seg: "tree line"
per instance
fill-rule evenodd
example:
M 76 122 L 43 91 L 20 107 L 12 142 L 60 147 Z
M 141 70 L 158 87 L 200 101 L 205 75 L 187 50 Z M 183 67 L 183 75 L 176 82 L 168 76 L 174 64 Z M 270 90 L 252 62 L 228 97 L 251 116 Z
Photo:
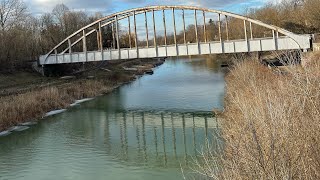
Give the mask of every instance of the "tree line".
M 38 17 L 33 16 L 26 5 L 22 0 L 1 0 L 0 3 L 0 72 L 6 72 L 28 67 L 30 62 L 38 59 L 40 54 L 45 54 L 52 48 L 66 37 L 82 27 L 102 16 L 101 14 L 89 15 L 87 13 L 80 11 L 73 11 L 63 4 L 59 4 L 53 9 L 51 13 L 46 13 Z
M 269 3 L 261 8 L 252 9 L 248 9 L 246 13 L 247 16 L 263 21 L 263 22 L 275 25 L 296 33 L 313 33 L 320 32 L 320 0 L 282 0 L 280 3 L 276 4 Z
M 40 55 L 46 53 L 68 36 L 82 27 L 102 17 L 102 13 L 90 14 L 81 11 L 77 11 L 71 10 L 63 4 L 59 4 L 55 6 L 51 13 L 46 13 L 39 16 L 33 16 L 25 3 L 21 0 L 0 0 L 0 72 L 14 71 L 23 68 L 28 68 L 30 62 L 38 59 Z M 296 33 L 311 33 L 320 32 L 320 0 L 283 0 L 279 3 L 275 4 L 270 3 L 260 8 L 247 9 L 245 15 L 252 18 L 260 20 L 266 23 L 275 25 Z M 198 25 L 197 29 L 200 41 L 204 41 L 205 38 L 209 41 L 219 40 L 218 29 L 218 22 L 211 19 L 206 25 L 207 29 L 206 37 L 203 34 L 203 25 Z M 233 28 L 229 28 L 229 33 L 230 39 L 243 37 L 243 22 L 236 19 L 228 19 L 228 25 Z M 115 47 L 116 42 L 112 30 L 112 25 L 103 28 L 103 48 Z M 187 42 L 196 42 L 195 25 L 188 25 L 186 29 Z M 128 32 L 121 31 L 120 36 L 120 47 L 129 47 L 129 36 Z M 96 48 L 97 44 L 97 39 L 90 36 L 88 47 Z M 184 43 L 184 36 L 183 32 L 177 32 L 177 43 Z M 265 30 L 257 28 L 253 29 L 255 34 L 262 36 L 266 35 Z M 167 44 L 172 44 L 174 40 L 173 34 L 168 34 L 167 39 Z M 158 36 L 156 40 L 159 45 L 164 44 L 164 36 Z M 131 46 L 135 46 L 134 42 L 135 34 L 131 34 Z M 146 40 L 140 40 L 137 45 L 141 46 L 146 44 Z M 227 32 L 222 30 L 222 38 L 227 39 Z M 77 44 L 74 51 L 81 50 L 81 43 Z M 221 28 L 225 29 L 226 23 L 222 21 Z M 153 40 L 149 40 L 150 44 L 152 44 Z

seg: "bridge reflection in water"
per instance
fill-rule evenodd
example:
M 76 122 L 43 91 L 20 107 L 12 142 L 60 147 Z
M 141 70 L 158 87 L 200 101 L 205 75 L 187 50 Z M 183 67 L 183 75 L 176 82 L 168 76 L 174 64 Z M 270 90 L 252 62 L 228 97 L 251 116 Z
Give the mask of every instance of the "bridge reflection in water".
M 98 121 L 103 125 L 99 131 L 99 135 L 104 134 L 104 142 L 108 154 L 113 156 L 122 161 L 137 164 L 137 163 L 160 166 L 180 167 L 181 164 L 187 164 L 200 153 L 202 149 L 207 147 L 205 143 L 209 143 L 214 146 L 219 146 L 220 142 L 219 137 L 219 129 L 216 120 L 211 113 L 182 113 L 160 112 L 148 112 L 130 111 L 120 113 L 106 114 L 105 119 Z

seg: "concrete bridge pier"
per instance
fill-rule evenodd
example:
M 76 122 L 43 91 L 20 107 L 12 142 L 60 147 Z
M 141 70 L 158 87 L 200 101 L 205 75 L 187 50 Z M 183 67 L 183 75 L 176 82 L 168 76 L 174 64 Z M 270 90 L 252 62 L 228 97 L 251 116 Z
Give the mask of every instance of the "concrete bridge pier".
M 262 61 L 261 52 L 257 51 L 259 52 L 253 52 L 249 54 L 249 55 L 252 60 L 260 61 L 261 62 Z

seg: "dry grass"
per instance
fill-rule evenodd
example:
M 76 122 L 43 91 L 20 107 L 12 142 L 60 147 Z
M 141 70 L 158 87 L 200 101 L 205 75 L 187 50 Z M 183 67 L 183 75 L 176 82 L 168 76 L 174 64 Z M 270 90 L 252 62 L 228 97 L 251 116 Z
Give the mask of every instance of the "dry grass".
M 84 80 L 84 81 L 73 83 L 64 87 L 50 87 L 37 91 L 33 91 L 22 94 L 16 96 L 12 96 L 0 98 L 0 131 L 19 123 L 41 117 L 47 112 L 56 109 L 64 108 L 66 107 L 75 100 L 89 97 L 93 97 L 103 93 L 109 92 L 114 88 L 105 84 L 104 82 L 95 80 Z
M 222 123 L 223 137 L 225 140 L 225 147 L 223 157 L 209 156 L 205 155 L 205 162 L 211 162 L 206 165 L 201 167 L 199 172 L 207 178 L 214 179 L 320 179 L 320 54 L 314 54 L 308 57 L 309 60 L 303 68 L 300 66 L 289 66 L 285 68 L 285 73 L 279 73 L 261 65 L 257 62 L 253 61 L 245 61 L 237 64 L 226 78 L 227 84 L 226 107 Z M 214 165 L 217 161 L 219 165 Z
M 10 88 L 16 93 L 13 93 L 19 95 L 8 95 L 4 97 L 0 97 L 0 131 L 23 122 L 37 119 L 42 117 L 46 112 L 57 109 L 65 108 L 78 99 L 93 97 L 105 93 L 111 92 L 116 87 L 122 84 L 134 80 L 136 74 L 144 74 L 150 68 L 161 65 L 164 61 L 156 59 L 147 59 L 143 60 L 134 60 L 119 62 L 114 63 L 116 64 L 109 64 L 107 67 L 112 69 L 109 71 L 101 71 L 98 69 L 88 70 L 83 77 L 94 76 L 94 79 L 89 79 L 79 78 L 78 80 L 66 81 L 62 81 L 61 83 L 54 83 L 50 81 L 50 79 L 34 76 L 30 76 L 30 74 L 21 73 L 19 75 L 0 77 L 0 81 L 10 78 L 10 81 L 0 87 L 7 92 Z M 138 72 L 132 71 L 124 71 L 122 67 L 124 66 L 131 67 L 135 65 L 142 65 L 145 67 L 138 68 Z M 41 86 L 38 81 L 43 80 L 49 81 L 49 85 Z M 32 88 L 34 83 L 37 88 Z M 23 90 L 19 92 L 19 88 L 23 88 Z M 56 84 L 59 86 L 52 87 Z

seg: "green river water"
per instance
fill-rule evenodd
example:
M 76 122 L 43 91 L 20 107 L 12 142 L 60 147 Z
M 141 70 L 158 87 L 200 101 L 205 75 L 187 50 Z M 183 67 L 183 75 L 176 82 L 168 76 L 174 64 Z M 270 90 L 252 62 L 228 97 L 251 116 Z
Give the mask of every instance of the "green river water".
M 121 180 L 132 179 L 137 180 L 150 179 L 154 180 L 161 179 L 183 179 L 181 168 L 186 176 L 193 176 L 190 168 L 207 142 L 214 145 L 219 137 L 219 128 L 211 112 L 213 108 L 222 110 L 225 87 L 224 74 L 216 60 L 202 58 L 168 59 L 165 64 L 155 69 L 154 75 L 150 76 L 146 75 L 131 83 L 123 86 L 111 93 L 80 104 L 72 107 L 62 113 L 48 117 L 26 130 L 19 132 L 14 132 L 7 136 L 0 137 L 0 179 L 15 179 L 32 180 L 37 179 L 50 180 L 73 179 L 77 180 L 92 179 L 96 180 L 100 179 Z

